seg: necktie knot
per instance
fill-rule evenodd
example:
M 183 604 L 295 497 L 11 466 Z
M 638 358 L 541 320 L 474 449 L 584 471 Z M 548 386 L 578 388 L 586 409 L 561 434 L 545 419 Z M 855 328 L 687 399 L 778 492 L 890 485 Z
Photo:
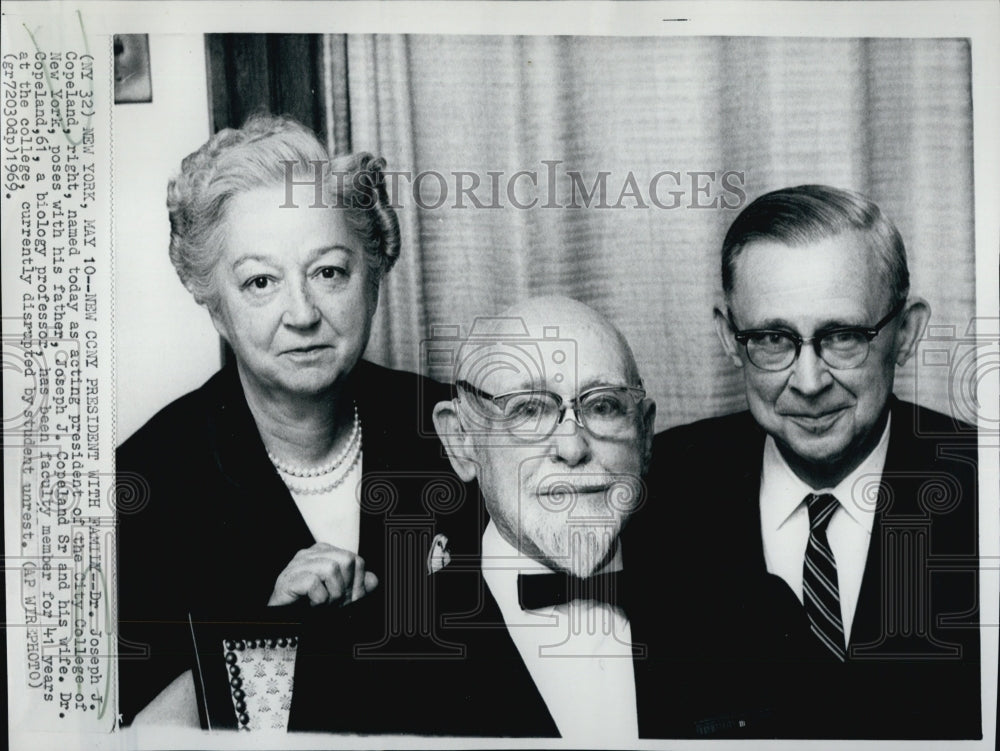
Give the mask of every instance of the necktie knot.
M 545 574 L 518 575 L 518 595 L 520 607 L 524 610 L 532 610 L 559 605 L 575 600 L 591 600 L 605 602 L 613 606 L 621 606 L 623 585 L 623 573 L 619 571 L 582 578 L 564 572 L 556 572 Z
M 835 496 L 828 494 L 816 495 L 818 494 L 810 494 L 805 500 L 808 512 L 811 532 L 817 534 L 824 532 L 839 504 Z

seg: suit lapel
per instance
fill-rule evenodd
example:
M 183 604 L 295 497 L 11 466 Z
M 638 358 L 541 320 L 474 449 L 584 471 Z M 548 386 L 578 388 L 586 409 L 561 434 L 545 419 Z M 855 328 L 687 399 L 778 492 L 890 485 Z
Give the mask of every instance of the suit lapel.
M 916 552 L 901 544 L 886 545 L 887 539 L 901 533 L 912 540 L 910 531 L 919 535 L 926 532 L 929 544 L 929 528 L 920 529 L 931 521 L 917 503 L 918 485 L 923 482 L 931 465 L 913 454 L 918 448 L 907 430 L 913 419 L 893 396 L 891 404 L 892 416 L 889 441 L 860 591 L 849 646 L 867 651 L 870 656 L 878 653 L 878 648 L 885 640 L 886 614 L 883 609 L 899 607 L 900 603 L 890 602 L 883 583 L 902 576 L 906 587 L 920 588 L 919 583 L 911 580 L 916 573 L 906 554 Z M 922 465 L 924 471 L 914 471 Z
M 852 626 L 848 655 L 852 654 L 850 649 L 862 646 L 872 647 L 880 640 L 883 629 L 883 608 L 889 604 L 883 602 L 883 589 L 882 585 L 885 566 L 892 565 L 885 558 L 884 539 L 887 527 L 885 509 L 876 511 L 873 522 L 866 561 Z M 884 478 L 890 470 L 888 458 L 883 476 Z
M 508 631 L 501 611 L 482 575 L 481 558 L 476 554 L 453 559 L 451 566 L 436 573 L 436 592 L 435 609 L 442 627 L 441 634 L 448 642 L 461 645 L 464 655 L 461 659 L 434 663 L 431 668 L 439 685 L 444 685 L 447 689 L 441 694 L 447 718 L 440 723 L 449 734 L 480 736 L 558 737 L 559 733 L 549 711 Z
M 484 646 L 502 668 L 503 680 L 506 689 L 504 694 L 510 702 L 509 709 L 515 709 L 514 714 L 520 718 L 520 734 L 544 737 L 559 736 L 555 723 L 507 628 L 486 628 L 490 640 Z M 484 600 L 481 622 L 486 623 L 504 623 L 499 606 L 483 581 Z
M 232 569 L 241 581 L 260 588 L 260 596 L 269 596 L 274 580 L 298 550 L 311 546 L 315 541 L 290 494 L 268 458 L 257 428 L 246 402 L 235 366 L 230 365 L 225 368 L 214 405 L 214 414 L 207 426 L 220 472 L 235 491 L 220 494 L 220 526 L 227 539 L 219 543 L 235 552 Z
M 732 447 L 733 464 L 728 492 L 731 498 L 732 513 L 723 526 L 731 533 L 725 543 L 729 553 L 727 563 L 731 571 L 717 571 L 717 580 L 734 583 L 728 594 L 732 596 L 743 631 L 736 638 L 742 640 L 748 653 L 761 654 L 765 659 L 780 658 L 801 649 L 802 636 L 808 629 L 808 619 L 797 596 L 782 578 L 768 571 L 763 546 L 760 500 L 760 485 L 766 435 L 749 413 L 745 413 L 746 429 L 733 431 L 733 439 L 741 443 Z
M 733 439 L 739 442 L 732 446 L 727 458 L 731 465 L 719 473 L 721 481 L 717 497 L 724 506 L 717 510 L 718 522 L 714 525 L 726 530 L 725 539 L 720 541 L 729 554 L 729 561 L 733 568 L 729 576 L 752 581 L 768 576 L 761 533 L 760 486 L 765 435 L 747 413 L 748 423 L 745 430 L 734 431 Z
M 391 499 L 397 496 L 395 481 L 390 475 L 390 458 L 396 454 L 388 439 L 388 428 L 382 404 L 372 396 L 371 390 L 362 386 L 366 379 L 356 374 L 352 379 L 350 394 L 357 403 L 362 431 L 363 450 L 362 461 L 362 478 L 360 492 L 361 516 L 359 554 L 378 574 L 385 556 L 385 520 L 395 507 Z M 363 374 L 365 362 L 359 362 L 355 373 Z
M 359 552 L 368 567 L 381 577 L 389 566 L 402 565 L 402 560 L 395 564 L 387 561 L 389 537 L 398 532 L 392 553 L 407 555 L 406 565 L 424 569 L 425 561 L 436 527 L 436 520 L 425 503 L 428 481 L 441 466 L 428 465 L 426 454 L 430 447 L 437 448 L 436 439 L 420 437 L 408 412 L 425 395 L 401 391 L 400 383 L 387 376 L 385 371 L 361 360 L 355 369 L 344 395 L 357 403 L 362 430 L 363 451 L 360 495 L 361 517 Z M 419 538 L 417 543 L 411 542 L 414 535 Z M 415 544 L 418 549 L 408 550 Z

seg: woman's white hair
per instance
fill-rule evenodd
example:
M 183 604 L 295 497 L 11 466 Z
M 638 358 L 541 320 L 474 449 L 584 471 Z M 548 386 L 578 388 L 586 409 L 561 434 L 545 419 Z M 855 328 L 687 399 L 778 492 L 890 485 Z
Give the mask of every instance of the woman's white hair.
M 169 256 L 181 280 L 198 302 L 212 309 L 218 304 L 213 272 L 225 242 L 225 221 L 227 206 L 234 196 L 257 188 L 299 184 L 316 180 L 319 171 L 324 201 L 323 208 L 316 207 L 313 185 L 301 185 L 298 197 L 309 197 L 296 205 L 317 210 L 344 210 L 349 225 L 364 241 L 375 287 L 395 262 L 401 249 L 398 220 L 387 195 L 384 172 L 385 161 L 364 152 L 332 158 L 311 130 L 289 117 L 256 113 L 240 129 L 223 129 L 183 160 L 180 173 L 168 183 L 167 200 L 171 229 Z

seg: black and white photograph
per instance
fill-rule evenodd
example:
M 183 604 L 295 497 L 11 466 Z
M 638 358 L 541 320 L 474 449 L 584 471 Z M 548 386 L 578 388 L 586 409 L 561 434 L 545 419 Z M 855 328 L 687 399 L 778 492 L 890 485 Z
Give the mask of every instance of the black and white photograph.
M 4 472 L 9 740 L 12 748 L 703 748 L 775 748 L 808 741 L 819 747 L 994 748 L 996 734 L 1000 452 L 998 263 L 1000 12 L 992 3 L 726 3 L 111 2 L 15 4 L 4 12 Z

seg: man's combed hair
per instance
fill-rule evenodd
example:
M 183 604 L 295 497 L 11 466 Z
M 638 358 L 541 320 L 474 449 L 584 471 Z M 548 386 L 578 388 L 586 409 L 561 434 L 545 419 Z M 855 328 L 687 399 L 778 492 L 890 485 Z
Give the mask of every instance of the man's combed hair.
M 203 146 L 183 160 L 180 173 L 168 183 L 167 200 L 171 229 L 169 256 L 181 280 L 199 303 L 213 308 L 217 300 L 212 273 L 225 242 L 225 215 L 230 200 L 237 195 L 258 188 L 286 185 L 290 171 L 294 184 L 294 205 L 313 210 L 344 210 L 348 224 L 365 243 L 368 263 L 374 268 L 373 282 L 377 284 L 399 257 L 400 241 L 398 220 L 388 198 L 384 172 L 385 161 L 365 152 L 332 158 L 312 131 L 289 117 L 256 113 L 240 129 L 224 129 L 215 134 Z M 323 187 L 324 207 L 313 208 L 318 167 Z
M 778 242 L 794 247 L 817 242 L 848 232 L 856 232 L 864 238 L 889 289 L 893 305 L 905 300 L 909 292 L 909 276 L 904 245 L 898 230 L 884 215 L 876 204 L 858 193 L 821 185 L 803 185 L 771 192 L 756 199 L 741 212 L 727 232 L 722 248 L 722 279 L 725 296 L 730 297 L 735 284 L 735 263 L 744 247 L 756 241 Z

